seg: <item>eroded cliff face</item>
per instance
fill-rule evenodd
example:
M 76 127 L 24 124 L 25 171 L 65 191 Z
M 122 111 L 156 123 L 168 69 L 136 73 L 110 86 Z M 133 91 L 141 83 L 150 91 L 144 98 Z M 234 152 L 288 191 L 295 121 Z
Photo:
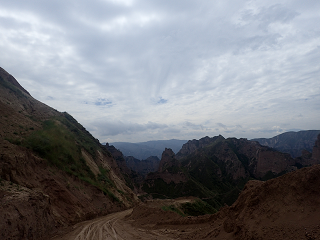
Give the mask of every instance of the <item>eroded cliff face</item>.
M 295 163 L 289 154 L 279 152 L 265 146 L 261 146 L 258 142 L 251 141 L 241 138 L 242 139 L 231 138 L 225 139 L 221 136 L 216 136 L 218 137 L 200 139 L 197 144 L 197 140 L 190 141 L 184 145 L 183 149 L 184 155 L 180 151 L 177 155 L 180 161 L 187 161 L 187 163 L 183 163 L 191 168 L 197 160 L 207 161 L 206 159 L 211 159 L 219 165 L 221 171 L 235 180 L 245 178 L 253 177 L 259 179 L 263 178 L 267 174 L 272 174 L 276 175 L 289 170 Z M 187 149 L 192 149 L 190 154 L 183 157 L 188 152 Z
M 262 146 L 257 142 L 250 141 L 246 139 L 241 139 L 231 138 L 227 139 L 229 148 L 231 150 L 237 154 L 237 158 L 241 161 L 243 166 L 248 172 L 250 176 L 259 179 L 263 178 L 267 173 L 271 173 L 276 175 L 290 170 L 290 166 L 294 166 L 295 162 L 293 158 L 288 154 L 279 152 L 265 146 Z

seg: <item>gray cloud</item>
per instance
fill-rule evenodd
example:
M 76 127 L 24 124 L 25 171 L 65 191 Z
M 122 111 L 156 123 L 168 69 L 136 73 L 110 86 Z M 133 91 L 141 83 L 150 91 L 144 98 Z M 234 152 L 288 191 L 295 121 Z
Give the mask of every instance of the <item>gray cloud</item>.
M 145 132 L 168 128 L 168 126 L 164 124 L 160 124 L 152 122 L 148 122 L 144 124 L 140 124 L 128 122 L 118 121 L 112 121 L 104 120 L 106 121 L 95 122 L 92 124 L 92 128 L 89 130 L 96 132 L 96 131 L 100 131 L 100 135 L 105 136 L 115 136 L 121 134 L 128 134 L 132 135 L 137 134 L 140 132 Z
M 88 2 L 83 0 L 41 2 L 34 0 L 20 2 L 0 0 L 0 58 L 1 66 L 9 72 L 36 98 L 61 111 L 67 111 L 102 141 L 139 141 L 170 138 L 191 139 L 208 135 L 222 134 L 239 137 L 270 137 L 281 130 L 296 129 L 319 129 L 320 87 L 318 83 L 320 72 L 318 61 L 320 57 L 320 35 L 319 18 L 320 3 L 313 1 L 290 1 L 286 0 L 258 1 L 152 1 L 145 0 L 97 1 Z

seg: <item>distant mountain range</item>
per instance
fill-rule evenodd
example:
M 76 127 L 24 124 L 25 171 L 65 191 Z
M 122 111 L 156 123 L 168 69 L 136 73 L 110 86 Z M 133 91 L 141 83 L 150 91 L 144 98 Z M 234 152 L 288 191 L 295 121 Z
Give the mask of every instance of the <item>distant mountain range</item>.
M 312 152 L 313 147 L 317 138 L 318 134 L 320 134 L 320 130 L 305 130 L 307 131 L 291 132 L 286 132 L 271 138 L 262 138 L 252 139 L 252 141 L 256 141 L 260 143 L 262 145 L 270 147 L 284 153 L 288 153 L 294 158 L 301 156 L 303 150 L 307 150 L 308 152 Z
M 270 147 L 284 153 L 288 153 L 294 158 L 302 156 L 302 151 L 306 150 L 309 152 L 311 152 L 320 130 L 304 130 L 306 131 L 290 132 L 286 132 L 271 138 L 261 138 L 251 139 L 251 141 L 258 141 L 261 145 Z M 144 160 L 152 156 L 155 156 L 161 159 L 161 155 L 165 148 L 169 148 L 173 150 L 174 153 L 178 153 L 182 147 L 188 140 L 181 140 L 173 139 L 171 140 L 158 140 L 143 142 L 136 143 L 124 142 L 117 142 L 109 143 L 122 152 L 124 156 L 131 156 L 135 158 L 135 159 Z
M 145 160 L 151 156 L 155 156 L 159 158 L 160 160 L 161 156 L 161 155 L 165 148 L 170 148 L 176 153 L 181 149 L 182 145 L 188 141 L 189 140 L 182 140 L 173 139 L 169 140 L 161 140 L 142 142 L 137 143 L 121 142 L 116 142 L 110 143 L 108 144 L 112 145 L 118 149 L 122 152 L 124 156 L 132 156 L 137 159 L 141 160 Z

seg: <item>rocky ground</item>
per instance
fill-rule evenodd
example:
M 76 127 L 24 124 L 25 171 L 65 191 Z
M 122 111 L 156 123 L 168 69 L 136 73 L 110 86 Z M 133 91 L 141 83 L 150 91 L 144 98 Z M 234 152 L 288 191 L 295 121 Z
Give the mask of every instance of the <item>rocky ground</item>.
M 53 240 L 62 239 L 66 240 L 77 239 L 243 239 L 305 239 L 310 240 L 320 239 L 320 164 L 312 167 L 305 168 L 265 182 L 259 181 L 249 181 L 237 201 L 231 206 L 222 208 L 217 214 L 194 217 L 184 217 L 174 212 L 161 210 L 161 206 L 176 204 L 182 201 L 190 201 L 190 199 L 166 200 L 149 201 L 132 209 L 76 225 L 72 228 L 64 229 L 67 233 L 53 237 Z

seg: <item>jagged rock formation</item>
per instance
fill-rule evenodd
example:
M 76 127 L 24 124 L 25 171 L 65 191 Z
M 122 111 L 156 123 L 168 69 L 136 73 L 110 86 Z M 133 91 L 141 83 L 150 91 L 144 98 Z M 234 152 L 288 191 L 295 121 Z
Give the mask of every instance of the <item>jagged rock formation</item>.
M 209 145 L 214 143 L 215 142 L 220 140 L 224 140 L 224 137 L 220 135 L 212 138 L 211 138 L 207 136 L 198 140 L 194 139 L 193 140 L 189 140 L 187 143 L 183 144 L 182 148 L 179 151 L 176 156 L 177 159 L 180 159 L 189 155 L 193 153 L 199 149 L 206 147 Z
M 139 202 L 137 197 L 126 184 L 124 178 L 122 170 L 109 152 L 101 146 L 99 142 L 69 114 L 59 112 L 36 100 L 9 74 L 0 67 L 0 204 L 0 239 L 43 239 L 61 228 L 77 222 L 130 207 Z
M 288 154 L 279 152 L 266 146 L 262 146 L 257 142 L 242 139 L 230 138 L 226 139 L 221 136 L 217 136 L 212 138 L 207 137 L 197 140 L 188 141 L 176 155 L 167 148 L 163 153 L 158 172 L 148 174 L 143 185 L 143 190 L 148 193 L 157 197 L 154 193 L 168 197 L 194 196 L 204 199 L 209 199 L 210 204 L 218 208 L 225 203 L 231 204 L 234 201 L 244 185 L 250 178 L 259 179 L 269 179 L 278 176 L 296 169 L 295 160 Z
M 175 155 L 175 153 L 171 150 L 173 149 L 166 148 L 165 149 L 162 154 L 161 160 L 159 164 L 159 168 L 158 171 L 161 172 L 165 171 L 165 170 L 174 166 L 176 167 L 180 167 L 180 162 L 176 160 Z
M 252 139 L 252 141 L 257 141 L 262 145 L 270 147 L 275 149 L 281 152 L 288 153 L 294 158 L 299 157 L 301 156 L 302 152 L 302 151 L 306 150 L 309 152 L 311 152 L 314 145 L 314 142 L 317 138 L 318 134 L 320 134 L 320 130 L 306 130 L 308 131 L 290 132 L 286 132 L 271 138 L 264 138 Z
M 233 179 L 248 178 L 246 177 L 262 178 L 269 172 L 276 174 L 286 171 L 288 167 L 294 165 L 294 160 L 287 154 L 278 152 L 254 142 L 249 141 L 246 139 L 240 139 L 232 138 L 224 139 L 221 135 L 213 138 L 206 137 L 197 141 L 197 140 L 188 141 L 177 154 L 177 155 L 181 162 L 189 162 L 183 164 L 191 166 L 193 162 L 197 162 L 200 159 L 206 159 L 210 158 L 219 165 L 224 166 L 224 170 L 220 168 L 221 172 L 225 172 Z M 190 149 L 191 145 L 193 150 L 186 153 L 185 149 Z

